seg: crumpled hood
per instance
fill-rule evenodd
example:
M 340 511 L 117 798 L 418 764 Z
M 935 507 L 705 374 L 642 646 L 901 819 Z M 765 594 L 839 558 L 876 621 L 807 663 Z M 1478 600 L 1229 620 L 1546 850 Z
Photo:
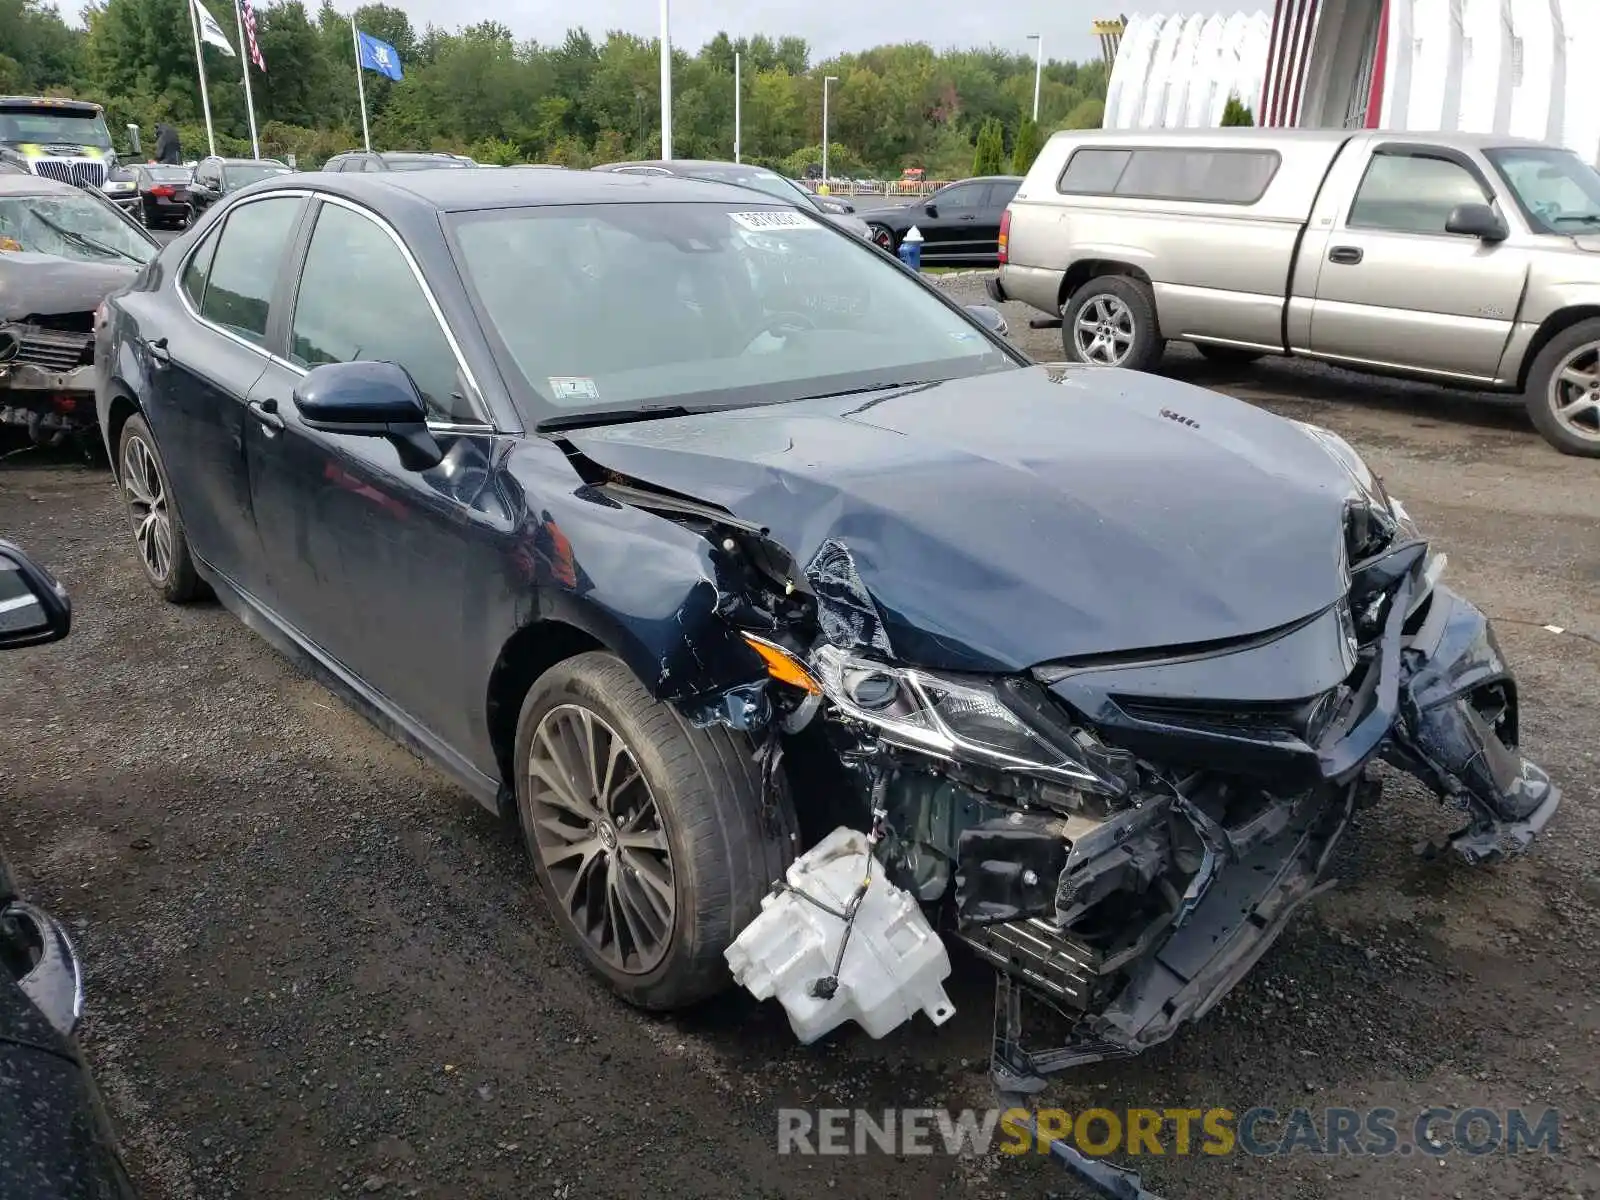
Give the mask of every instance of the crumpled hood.
M 29 315 L 57 315 L 92 311 L 112 292 L 128 284 L 141 268 L 133 264 L 81 262 L 48 254 L 0 251 L 0 322 L 17 321 Z
M 819 400 L 573 431 L 564 436 L 587 458 L 615 472 L 717 505 L 764 528 L 804 566 L 830 541 L 844 545 L 880 611 L 895 655 L 905 662 L 950 670 L 1020 670 L 1044 661 L 1216 640 L 1261 632 L 1299 619 L 1334 603 L 1344 593 L 1343 510 L 1354 485 L 1347 471 L 1297 425 L 1225 396 L 1155 376 L 1111 369 L 1034 367 L 883 394 Z

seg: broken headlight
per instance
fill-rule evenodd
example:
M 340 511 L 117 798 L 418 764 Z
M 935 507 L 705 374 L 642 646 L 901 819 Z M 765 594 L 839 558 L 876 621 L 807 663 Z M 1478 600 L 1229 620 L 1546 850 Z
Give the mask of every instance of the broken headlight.
M 882 740 L 944 758 L 976 763 L 1000 769 L 1054 777 L 1095 791 L 1115 786 L 1025 720 L 1004 702 L 996 689 L 980 681 L 958 681 L 915 669 L 898 667 L 853 655 L 825 643 L 812 653 L 808 667 L 827 697 L 845 716 L 875 728 Z

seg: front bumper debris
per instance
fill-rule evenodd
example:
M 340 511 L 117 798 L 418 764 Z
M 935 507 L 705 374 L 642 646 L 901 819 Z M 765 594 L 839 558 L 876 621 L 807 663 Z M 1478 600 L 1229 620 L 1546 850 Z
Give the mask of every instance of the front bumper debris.
M 0 326 L 0 425 L 26 427 L 35 442 L 57 443 L 71 433 L 92 429 L 96 425 L 92 334 L 15 324 Z

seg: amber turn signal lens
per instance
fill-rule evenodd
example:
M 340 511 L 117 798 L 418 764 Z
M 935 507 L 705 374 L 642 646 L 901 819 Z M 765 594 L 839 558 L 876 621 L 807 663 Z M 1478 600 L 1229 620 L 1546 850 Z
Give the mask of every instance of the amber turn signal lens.
M 742 636 L 763 660 L 771 678 L 801 689 L 810 694 L 820 695 L 823 690 L 798 659 L 781 647 L 746 631 Z

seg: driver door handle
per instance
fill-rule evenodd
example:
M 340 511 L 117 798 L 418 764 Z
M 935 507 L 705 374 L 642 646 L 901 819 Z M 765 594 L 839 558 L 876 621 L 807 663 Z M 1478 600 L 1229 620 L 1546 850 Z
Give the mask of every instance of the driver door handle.
M 1349 265 L 1359 264 L 1363 258 L 1363 251 L 1360 247 L 1342 246 L 1336 246 L 1331 249 L 1328 256 L 1329 261 L 1336 264 Z
M 165 336 L 145 342 L 146 349 L 152 361 L 157 364 L 164 367 L 170 364 L 170 354 L 167 347 L 168 342 Z
M 277 412 L 278 405 L 276 399 L 267 398 L 262 400 L 252 400 L 248 402 L 247 406 L 251 413 L 261 424 L 274 433 L 282 430 L 286 426 L 283 419 Z

